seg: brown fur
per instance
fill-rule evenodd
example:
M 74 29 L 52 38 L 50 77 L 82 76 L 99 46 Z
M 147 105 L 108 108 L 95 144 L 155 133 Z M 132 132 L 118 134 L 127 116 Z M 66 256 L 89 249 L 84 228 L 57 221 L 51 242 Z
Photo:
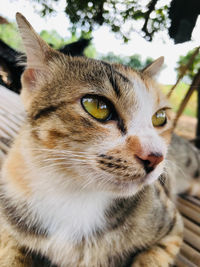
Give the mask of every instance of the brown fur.
M 127 140 L 127 146 L 129 151 L 130 149 L 131 153 L 137 154 L 136 155 L 141 153 L 141 149 L 142 150 L 140 142 L 137 136 L 131 136 L 133 137 L 129 137 Z
M 26 176 L 26 172 L 25 163 L 23 158 L 19 151 L 16 149 L 9 159 L 10 160 L 5 163 L 7 164 L 6 167 L 7 172 L 6 175 L 7 179 L 10 179 L 10 181 L 16 189 L 17 189 L 23 192 L 23 194 L 29 195 L 31 190 L 25 177 Z M 18 146 L 17 143 L 16 146 Z

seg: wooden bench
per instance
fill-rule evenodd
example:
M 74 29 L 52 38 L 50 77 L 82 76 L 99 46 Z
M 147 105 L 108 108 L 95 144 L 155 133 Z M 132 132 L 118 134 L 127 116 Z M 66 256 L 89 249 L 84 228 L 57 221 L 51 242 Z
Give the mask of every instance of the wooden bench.
M 176 266 L 181 267 L 200 267 L 200 199 L 195 198 L 190 196 L 185 195 L 183 196 L 178 196 L 178 207 L 183 217 L 185 227 L 184 236 L 184 242 L 181 249 L 181 252 L 178 257 L 176 262 Z M 17 135 L 18 131 L 24 120 L 25 116 L 24 110 L 22 104 L 18 95 L 12 92 L 1 86 L 0 87 L 0 162 L 3 160 L 6 154 L 13 139 Z

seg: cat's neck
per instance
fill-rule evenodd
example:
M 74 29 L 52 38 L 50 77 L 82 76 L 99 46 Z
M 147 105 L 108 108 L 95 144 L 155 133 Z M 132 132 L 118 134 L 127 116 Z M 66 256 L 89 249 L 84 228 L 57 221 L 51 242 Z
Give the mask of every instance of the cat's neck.
M 54 194 L 49 197 L 47 195 L 43 197 L 40 193 L 35 195 L 35 196 L 32 200 L 32 204 L 35 208 L 40 216 L 44 228 L 48 229 L 50 236 L 56 235 L 58 239 L 71 241 L 76 242 L 80 242 L 81 240 L 89 238 L 105 228 L 106 226 L 106 212 L 111 204 L 112 202 L 111 198 L 106 194 L 102 192 L 80 192 L 74 193 L 66 192 L 65 195 L 57 193 Z M 41 201 L 37 201 L 40 199 L 41 197 Z
M 76 243 L 88 238 L 105 229 L 107 224 L 106 217 L 106 213 L 113 201 L 113 197 L 108 193 L 93 190 L 75 190 L 67 187 L 61 188 L 61 187 L 48 184 L 45 191 L 45 186 L 41 189 L 40 185 L 38 184 L 34 193 L 31 199 L 31 204 L 41 219 L 43 228 L 48 229 L 50 236 L 56 235 L 58 239 L 72 241 Z M 59 177 L 55 175 L 52 179 L 59 179 Z
M 7 173 L 4 177 L 10 177 L 10 179 L 6 179 L 6 190 L 5 194 L 8 196 L 12 195 L 11 203 L 17 203 L 19 198 L 23 206 L 23 202 L 28 208 L 27 212 L 31 215 L 27 215 L 28 220 L 27 225 L 36 219 L 36 223 L 39 228 L 44 229 L 51 236 L 55 236 L 57 240 L 61 239 L 61 241 L 65 240 L 72 241 L 76 243 L 81 241 L 81 240 L 89 238 L 96 233 L 102 230 L 106 227 L 106 212 L 109 208 L 113 200 L 113 196 L 107 193 L 93 190 L 72 190 L 69 184 L 63 185 L 58 181 L 63 181 L 63 177 L 59 177 L 59 173 L 50 172 L 45 169 L 39 169 L 35 167 L 32 160 L 32 166 L 24 157 L 24 152 L 26 149 L 23 145 L 23 150 L 20 156 L 14 152 L 19 150 L 13 150 L 12 157 L 18 156 L 23 166 L 19 166 L 20 173 L 17 173 L 21 180 L 21 182 L 18 181 L 18 187 L 15 186 L 16 179 L 10 176 L 17 174 L 15 173 Z M 12 164 L 11 155 L 6 162 L 9 166 L 9 160 Z M 13 187 L 15 187 L 16 194 L 12 196 Z M 75 177 L 65 177 L 66 180 L 71 180 Z M 27 189 L 23 190 L 25 185 L 27 185 Z M 26 153 L 26 155 L 31 156 Z

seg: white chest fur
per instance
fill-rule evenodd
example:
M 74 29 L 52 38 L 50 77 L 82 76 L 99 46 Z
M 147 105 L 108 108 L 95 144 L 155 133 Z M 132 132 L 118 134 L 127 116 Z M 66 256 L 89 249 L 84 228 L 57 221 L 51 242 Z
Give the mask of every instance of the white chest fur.
M 98 192 L 93 192 L 71 193 L 61 195 L 57 195 L 54 191 L 54 194 L 46 195 L 45 197 L 37 195 L 37 199 L 34 204 L 38 214 L 40 214 L 40 219 L 44 228 L 47 229 L 50 235 L 56 237 L 57 241 L 64 242 L 66 241 L 75 243 L 79 242 L 84 238 L 86 239 L 92 235 L 95 230 L 103 229 L 105 226 L 105 212 L 109 205 L 111 200 L 106 194 Z

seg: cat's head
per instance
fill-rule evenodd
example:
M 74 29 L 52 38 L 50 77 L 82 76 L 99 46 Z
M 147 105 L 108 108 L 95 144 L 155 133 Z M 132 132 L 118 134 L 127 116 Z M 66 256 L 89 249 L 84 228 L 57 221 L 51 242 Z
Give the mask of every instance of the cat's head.
M 38 166 L 56 174 L 62 185 L 73 183 L 78 190 L 94 190 L 110 192 L 117 196 L 128 196 L 134 194 L 144 186 L 156 180 L 162 172 L 171 133 L 170 106 L 157 85 L 152 78 L 160 69 L 163 63 L 163 57 L 159 58 L 141 72 L 136 71 L 128 67 L 118 64 L 112 64 L 83 57 L 69 57 L 50 48 L 35 32 L 31 26 L 22 15 L 18 13 L 17 20 L 27 56 L 27 65 L 22 78 L 22 98 L 28 115 L 29 129 L 31 136 L 30 140 L 31 146 L 37 148 L 32 156 L 38 160 Z

